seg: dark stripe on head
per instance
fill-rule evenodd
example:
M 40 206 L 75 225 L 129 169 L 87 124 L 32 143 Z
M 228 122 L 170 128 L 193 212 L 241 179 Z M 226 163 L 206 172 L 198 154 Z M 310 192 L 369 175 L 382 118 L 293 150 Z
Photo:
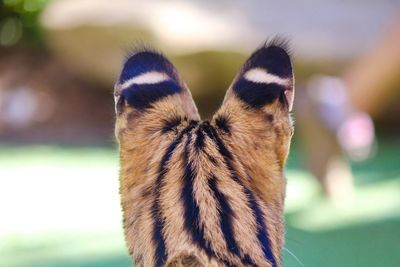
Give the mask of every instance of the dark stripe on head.
M 206 253 L 210 257 L 215 256 L 215 255 L 210 245 L 204 238 L 204 228 L 200 221 L 200 210 L 196 202 L 193 189 L 193 185 L 196 174 L 189 157 L 190 144 L 192 140 L 192 134 L 190 133 L 188 137 L 185 145 L 183 158 L 185 165 L 184 175 L 183 180 L 183 186 L 181 198 L 184 206 L 184 227 L 189 234 L 190 232 L 193 242 L 200 246 Z
M 233 159 L 232 153 L 228 150 L 216 131 L 216 130 L 209 125 L 205 129 L 205 131 L 210 138 L 215 142 L 217 146 L 219 151 L 224 158 L 225 163 L 227 167 L 231 174 L 231 178 L 242 187 L 248 199 L 248 201 L 253 212 L 258 226 L 257 233 L 257 237 L 262 247 L 263 252 L 265 257 L 272 265 L 272 267 L 277 267 L 276 261 L 273 255 L 268 237 L 267 230 L 266 226 L 264 222 L 264 216 L 255 197 L 253 192 L 245 185 L 239 176 L 232 163 Z M 249 264 L 254 265 L 253 260 L 247 255 L 242 259 L 249 262 Z
M 231 162 L 233 160 L 233 156 L 230 151 L 226 148 L 215 129 L 208 123 L 204 123 L 204 129 L 206 133 L 216 144 L 219 152 L 220 152 L 224 159 L 226 166 L 231 174 L 231 178 L 240 185 L 246 189 L 245 187 L 236 173 Z M 254 262 L 249 255 L 245 254 L 242 256 L 240 253 L 239 247 L 237 245 L 233 245 L 234 239 L 229 239 L 229 237 L 226 241 L 231 252 L 238 256 L 244 264 L 249 265 L 255 266 Z M 246 195 L 248 193 L 245 191 Z M 224 232 L 224 236 L 226 237 Z
M 205 139 L 204 133 L 201 126 L 200 126 L 196 132 L 196 137 L 194 145 L 197 150 L 201 150 L 204 146 L 204 137 Z
M 208 153 L 204 151 L 203 154 L 204 152 L 210 162 L 216 166 L 217 166 L 219 165 L 217 160 L 212 156 L 208 154 Z
M 272 114 L 266 113 L 265 113 L 264 117 L 268 123 L 272 123 L 274 120 L 274 116 Z
M 161 128 L 162 133 L 166 133 L 171 131 L 176 130 L 177 126 L 181 125 L 182 119 L 181 117 L 171 117 L 173 118 L 169 118 L 165 123 L 162 129 Z
M 240 254 L 239 248 L 234 237 L 235 236 L 233 230 L 232 222 L 232 218 L 234 215 L 233 211 L 228 201 L 223 193 L 219 191 L 217 184 L 218 182 L 216 176 L 212 176 L 208 180 L 208 184 L 210 188 L 213 193 L 216 200 L 217 200 L 218 210 L 220 217 L 220 224 L 223 235 L 226 242 L 227 247 L 229 251 L 243 260 Z M 244 263 L 247 264 L 251 264 L 251 260 L 245 260 Z
M 129 87 L 121 92 L 121 97 L 122 95 L 129 105 L 137 109 L 144 109 L 150 107 L 152 103 L 153 103 L 167 96 L 179 93 L 182 89 L 176 82 L 172 80 L 168 80 L 160 83 L 152 84 L 134 84 Z
M 251 107 L 256 108 L 260 108 L 267 104 L 271 104 L 273 102 L 277 99 L 283 102 L 281 95 L 285 101 L 283 104 L 287 104 L 286 98 L 284 96 L 284 92 L 285 88 L 281 85 L 274 83 L 257 83 L 249 81 L 241 77 L 233 86 L 233 90 L 239 98 Z
M 183 180 L 183 186 L 181 198 L 183 202 L 184 206 L 184 217 L 185 219 L 184 226 L 186 230 L 191 236 L 193 242 L 197 244 L 200 248 L 204 250 L 209 257 L 217 257 L 211 245 L 205 240 L 204 235 L 204 226 L 200 222 L 200 210 L 196 202 L 193 187 L 194 180 L 196 177 L 196 172 L 193 165 L 190 161 L 189 155 L 190 151 L 190 144 L 192 140 L 192 134 L 190 133 L 187 140 L 185 144 L 183 159 L 185 164 L 185 170 Z M 234 265 L 226 259 L 218 258 L 221 261 L 228 267 L 234 267 Z
M 163 186 L 163 179 L 168 170 L 167 166 L 170 159 L 173 153 L 177 146 L 181 143 L 184 136 L 189 132 L 197 125 L 197 121 L 190 121 L 189 126 L 182 130 L 178 136 L 175 139 L 168 147 L 166 151 L 161 160 L 156 181 L 154 188 L 153 193 L 155 197 L 151 210 L 154 220 L 153 239 L 156 246 L 155 257 L 156 267 L 163 266 L 167 258 L 167 253 L 165 245 L 165 239 L 163 235 L 164 221 L 161 214 L 160 199 L 160 193 Z
M 253 193 L 246 187 L 245 186 L 246 193 L 249 197 L 250 206 L 254 213 L 256 218 L 257 226 L 257 237 L 259 241 L 261 244 L 264 255 L 264 256 L 272 265 L 272 267 L 277 267 L 276 261 L 271 249 L 270 241 L 268 237 L 267 228 L 265 224 L 264 214 L 263 213 Z
M 142 52 L 135 53 L 127 59 L 123 66 L 119 79 L 119 83 L 122 83 L 134 77 L 147 72 L 153 71 L 164 72 L 174 80 L 178 81 L 178 77 L 174 67 L 171 62 L 167 59 L 161 54 L 157 52 L 153 51 L 140 51 Z
M 211 139 L 215 142 L 218 148 L 218 150 L 222 155 L 225 159 L 226 158 L 230 160 L 233 160 L 233 157 L 230 151 L 223 145 L 221 145 L 222 141 L 219 137 L 217 133 L 213 127 L 211 126 L 209 122 L 204 122 L 203 125 L 203 129 L 204 131 L 208 136 Z
M 216 126 L 224 132 L 229 134 L 231 129 L 230 129 L 231 127 L 228 120 L 225 116 L 221 116 L 221 115 L 215 119 L 216 125 Z
M 194 148 L 195 147 L 197 151 L 199 151 L 203 149 L 205 145 L 205 139 L 206 137 L 203 129 L 204 123 L 204 121 L 198 128 L 196 132 L 196 136 L 194 144 Z M 218 166 L 218 161 L 205 150 L 202 151 L 202 152 L 213 165 Z M 210 122 L 206 122 L 207 125 Z

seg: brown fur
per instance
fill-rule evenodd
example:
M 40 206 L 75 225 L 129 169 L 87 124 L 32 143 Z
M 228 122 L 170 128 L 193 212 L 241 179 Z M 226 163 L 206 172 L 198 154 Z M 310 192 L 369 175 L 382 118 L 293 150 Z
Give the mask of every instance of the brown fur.
M 155 229 L 154 206 L 158 205 L 166 257 L 162 265 L 174 267 L 181 266 L 273 266 L 272 262 L 266 258 L 257 234 L 260 226 L 255 214 L 254 203 L 259 207 L 267 232 L 270 249 L 277 266 L 281 266 L 281 253 L 284 241 L 283 207 L 284 203 L 286 181 L 283 172 L 293 130 L 288 106 L 277 100 L 258 108 L 251 108 L 234 93 L 232 86 L 228 91 L 223 104 L 210 122 L 201 122 L 188 89 L 180 79 L 176 82 L 183 88 L 182 92 L 165 97 L 155 102 L 145 110 L 139 110 L 125 103 L 123 110 L 118 112 L 115 130 L 120 150 L 120 184 L 121 202 L 124 215 L 124 229 L 129 252 L 138 266 L 157 266 L 157 249 L 159 244 L 155 237 Z M 198 225 L 194 225 L 192 230 L 185 228 L 185 203 L 184 192 L 188 177 L 188 163 L 193 177 L 191 194 L 198 209 Z M 231 208 L 229 220 L 234 241 L 237 245 L 236 251 L 229 247 L 222 225 L 221 212 L 229 210 L 223 207 L 223 198 Z M 168 148 L 181 134 L 181 139 L 176 145 L 166 163 L 161 185 L 157 187 L 157 179 L 160 175 L 160 165 Z M 196 236 L 192 232 L 202 228 L 201 235 L 206 245 L 196 241 Z M 166 132 L 163 128 L 175 118 L 180 122 Z M 218 118 L 224 118 L 229 129 L 218 127 Z M 229 152 L 231 156 L 226 156 L 221 151 L 218 139 Z M 285 90 L 293 90 L 293 77 L 291 83 Z M 116 84 L 116 95 L 120 94 L 121 88 Z M 251 259 L 250 263 L 246 261 L 246 257 Z M 237 177 L 241 181 L 236 181 L 233 176 Z

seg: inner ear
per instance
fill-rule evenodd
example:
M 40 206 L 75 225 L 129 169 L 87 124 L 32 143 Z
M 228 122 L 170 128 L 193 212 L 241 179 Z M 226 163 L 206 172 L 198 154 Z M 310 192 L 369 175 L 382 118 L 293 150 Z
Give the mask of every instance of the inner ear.
M 114 96 L 115 104 L 115 110 L 116 114 L 120 115 L 124 111 L 126 103 L 126 100 L 124 95 L 116 95 Z

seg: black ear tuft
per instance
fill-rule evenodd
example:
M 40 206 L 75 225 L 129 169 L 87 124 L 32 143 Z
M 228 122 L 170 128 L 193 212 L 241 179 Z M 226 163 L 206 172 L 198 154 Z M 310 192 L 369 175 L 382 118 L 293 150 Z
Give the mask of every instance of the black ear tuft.
M 125 61 L 129 60 L 128 59 L 136 54 L 143 52 L 150 52 L 156 54 L 160 54 L 158 55 L 164 56 L 162 52 L 147 42 L 138 40 L 140 41 L 138 41 L 135 42 L 128 47 L 125 52 Z
M 178 75 L 176 70 L 173 65 L 163 54 L 147 44 L 143 43 L 137 43 L 127 54 L 123 66 L 118 82 L 120 84 L 134 77 L 147 72 L 155 71 L 164 73 L 177 82 L 179 81 Z
M 292 67 L 290 55 L 289 41 L 287 39 L 279 37 L 274 38 L 266 41 L 263 46 L 256 50 L 250 57 L 245 64 L 242 70 L 244 72 L 250 69 L 255 68 L 261 68 L 267 71 L 268 73 L 276 75 L 282 78 L 288 78 L 292 76 Z
M 147 45 L 141 44 L 135 47 L 128 55 L 123 65 L 122 70 L 115 88 L 115 95 L 120 96 L 120 99 L 124 99 L 129 105 L 137 109 L 145 109 L 151 107 L 152 104 L 168 96 L 181 93 L 183 89 L 179 76 L 175 68 L 169 60 L 159 52 Z
M 294 91 L 294 82 L 292 65 L 289 53 L 289 49 L 288 40 L 281 38 L 274 38 L 266 42 L 252 54 L 246 62 L 232 85 L 232 89 L 239 98 L 245 103 L 251 107 L 256 108 L 260 108 L 278 100 L 291 111 L 293 101 Z
M 264 47 L 264 48 L 269 47 L 278 47 L 282 49 L 291 57 L 292 55 L 292 51 L 289 38 L 284 37 L 280 36 L 275 36 L 277 37 L 270 38 L 266 40 L 261 48 Z

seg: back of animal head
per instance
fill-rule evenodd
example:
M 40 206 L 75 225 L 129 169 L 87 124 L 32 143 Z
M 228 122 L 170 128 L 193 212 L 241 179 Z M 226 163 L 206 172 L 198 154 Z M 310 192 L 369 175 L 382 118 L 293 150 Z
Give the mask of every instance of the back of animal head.
M 189 90 L 170 61 L 159 53 L 151 50 L 139 50 L 127 58 L 115 87 L 116 123 L 115 132 L 120 148 L 121 174 L 120 180 L 125 232 L 129 250 L 139 265 L 163 265 L 183 253 L 199 260 L 208 259 L 204 264 L 241 265 L 280 266 L 280 255 L 283 244 L 283 203 L 285 192 L 285 181 L 283 170 L 289 149 L 293 128 L 290 116 L 294 97 L 294 82 L 291 61 L 283 42 L 273 41 L 264 45 L 253 53 L 239 71 L 227 92 L 221 106 L 210 121 L 201 121 Z

